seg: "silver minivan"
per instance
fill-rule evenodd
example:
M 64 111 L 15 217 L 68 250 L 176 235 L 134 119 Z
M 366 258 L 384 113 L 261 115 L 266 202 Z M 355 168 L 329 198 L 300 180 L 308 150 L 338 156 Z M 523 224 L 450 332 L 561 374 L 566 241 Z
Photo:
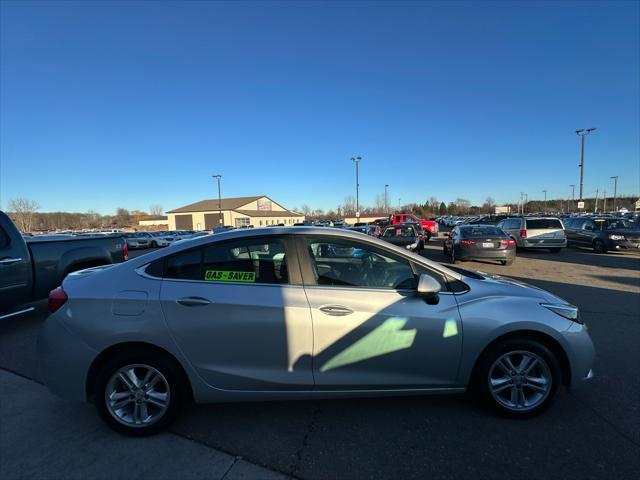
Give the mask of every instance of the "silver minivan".
M 509 236 L 514 239 L 518 248 L 524 248 L 547 249 L 553 253 L 559 253 L 561 249 L 567 246 L 567 233 L 561 220 L 555 217 L 515 217 L 513 218 L 508 218 L 498 223 L 497 227 L 502 229 Z

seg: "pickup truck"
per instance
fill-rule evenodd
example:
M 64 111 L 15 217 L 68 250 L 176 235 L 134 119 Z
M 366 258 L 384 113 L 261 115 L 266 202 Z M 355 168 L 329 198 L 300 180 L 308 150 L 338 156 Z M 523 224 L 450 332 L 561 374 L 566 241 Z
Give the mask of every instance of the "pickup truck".
M 428 241 L 433 236 L 438 236 L 439 227 L 437 222 L 428 220 L 421 219 L 412 214 L 396 213 L 389 216 L 389 224 L 393 225 L 397 225 L 405 223 L 417 223 L 421 225 L 424 231 L 425 235 L 424 242 Z
M 71 272 L 91 267 L 122 262 L 128 259 L 126 243 L 120 234 L 80 237 L 68 236 L 52 236 L 39 239 L 37 235 L 24 238 L 10 219 L 4 212 L 0 211 L 0 320 L 32 311 L 34 307 L 25 307 L 28 302 L 46 298 L 51 290 L 60 285 L 65 276 Z

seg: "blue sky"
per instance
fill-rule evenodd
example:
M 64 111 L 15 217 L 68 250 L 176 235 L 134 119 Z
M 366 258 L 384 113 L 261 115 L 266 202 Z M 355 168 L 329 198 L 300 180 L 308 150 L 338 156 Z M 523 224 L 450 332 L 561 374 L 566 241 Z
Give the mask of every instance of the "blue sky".
M 573 130 L 593 126 L 599 129 L 587 139 L 585 195 L 613 186 L 609 176 L 620 175 L 619 193 L 637 194 L 640 188 L 639 2 L 389 2 L 97 2 L 1 2 L 0 203 L 5 209 L 9 199 L 22 195 L 37 201 L 44 212 L 56 210 L 114 212 L 118 206 L 139 210 L 160 203 L 166 210 L 218 194 L 211 174 L 222 173 L 223 196 L 266 194 L 290 208 L 306 204 L 314 208 L 332 208 L 354 193 L 355 175 L 350 156 L 361 155 L 361 204 L 371 204 L 387 182 L 393 202 L 423 202 L 431 195 L 448 202 L 462 196 L 480 205 L 489 194 L 499 202 L 516 201 L 523 190 L 530 198 L 567 197 L 579 178 L 579 141 Z

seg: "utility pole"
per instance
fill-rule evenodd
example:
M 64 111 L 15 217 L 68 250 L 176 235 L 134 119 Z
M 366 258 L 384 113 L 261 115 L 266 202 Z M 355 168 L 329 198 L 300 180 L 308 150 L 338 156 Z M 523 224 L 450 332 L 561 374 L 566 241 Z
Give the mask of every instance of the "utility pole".
M 580 194 L 579 201 L 583 201 L 583 189 L 584 167 L 584 147 L 585 141 L 584 137 L 592 132 L 596 130 L 596 128 L 590 128 L 586 129 L 579 129 L 574 132 L 581 138 L 581 161 L 579 167 L 581 168 L 580 173 L 580 188 L 579 192 Z
M 389 185 L 387 184 L 385 184 L 385 189 L 384 204 L 385 212 L 388 216 L 389 213 L 388 202 L 388 189 Z
M 575 206 L 575 184 L 571 184 L 573 185 L 569 185 L 572 189 L 571 206 L 571 210 L 573 210 Z M 569 208 L 568 211 L 570 211 Z
M 520 214 L 523 215 L 524 215 L 524 203 L 523 199 L 524 197 L 524 193 L 522 192 L 520 192 Z
M 596 191 L 595 204 L 594 213 L 597 213 L 598 209 L 598 196 L 599 192 L 597 188 Z
M 603 208 L 603 213 L 606 213 L 607 211 L 607 198 L 606 187 L 603 192 L 603 199 L 604 203 Z
M 359 173 L 358 166 L 359 162 L 363 159 L 359 156 L 354 156 L 350 159 L 355 163 L 356 171 L 356 218 L 358 221 L 360 216 L 359 205 Z
M 528 203 L 528 194 L 526 193 L 524 193 L 523 214 L 524 215 L 526 211 L 526 207 Z
M 547 190 L 542 190 L 544 193 L 544 211 L 546 214 L 547 210 Z
M 617 186 L 618 176 L 611 176 L 610 178 L 614 180 L 614 188 L 613 207 L 613 211 L 616 212 L 617 210 L 616 202 L 617 198 Z
M 220 183 L 222 175 L 216 174 L 218 175 L 212 175 L 212 177 L 217 179 L 218 193 L 218 215 L 219 213 L 218 222 L 220 227 L 224 226 L 223 225 L 222 213 L 221 208 L 221 188 Z

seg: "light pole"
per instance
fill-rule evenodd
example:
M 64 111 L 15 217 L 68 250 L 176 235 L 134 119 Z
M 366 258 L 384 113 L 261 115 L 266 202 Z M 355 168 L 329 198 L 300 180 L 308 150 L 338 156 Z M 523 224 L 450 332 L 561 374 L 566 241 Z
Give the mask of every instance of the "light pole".
M 547 211 L 547 190 L 542 190 L 544 193 L 544 213 L 548 212 Z
M 528 194 L 526 193 L 522 194 L 524 195 L 523 212 L 523 216 L 525 214 L 527 203 L 528 205 Z
M 212 175 L 212 177 L 217 179 L 218 193 L 218 208 L 219 212 L 218 222 L 220 227 L 221 227 L 223 223 L 221 207 L 221 189 L 220 182 L 222 177 L 223 176 L 218 174 L 216 175 Z
M 360 215 L 359 208 L 359 176 L 358 165 L 361 160 L 362 160 L 362 157 L 358 156 L 354 156 L 350 159 L 355 163 L 356 171 L 356 219 L 360 220 L 359 219 Z
M 580 178 L 579 201 L 583 201 L 583 187 L 584 165 L 584 141 L 585 143 L 584 137 L 592 132 L 596 130 L 596 128 L 589 128 L 587 129 L 579 129 L 575 132 L 581 139 L 581 162 L 578 166 L 581 168 L 580 173 Z
M 614 190 L 613 207 L 613 211 L 616 212 L 617 210 L 616 206 L 617 194 L 617 186 L 618 176 L 612 176 L 609 178 L 614 180 Z
M 572 188 L 572 193 L 571 202 L 572 200 L 571 206 L 571 210 L 573 210 L 575 203 L 575 184 L 570 184 L 572 185 L 568 185 Z
M 384 204 L 385 212 L 388 216 L 389 211 L 388 213 L 388 189 L 389 185 L 387 184 L 385 184 L 385 191 Z

